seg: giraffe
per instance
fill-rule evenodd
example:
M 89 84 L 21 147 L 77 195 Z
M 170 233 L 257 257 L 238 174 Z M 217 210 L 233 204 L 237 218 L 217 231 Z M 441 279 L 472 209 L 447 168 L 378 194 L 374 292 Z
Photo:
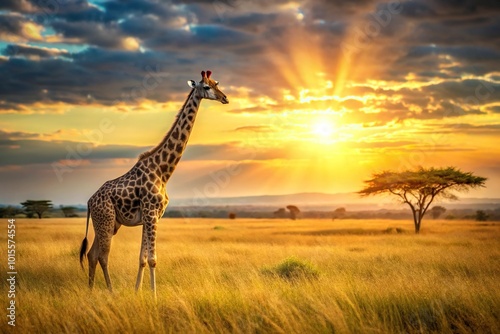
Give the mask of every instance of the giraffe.
M 166 191 L 166 185 L 181 157 L 187 144 L 202 99 L 216 100 L 224 104 L 229 103 L 228 98 L 218 87 L 218 82 L 210 78 L 212 71 L 201 71 L 202 79 L 198 82 L 189 79 L 188 85 L 192 88 L 188 96 L 169 131 L 157 146 L 141 154 L 136 163 L 127 173 L 115 179 L 106 182 L 88 199 L 88 208 L 85 237 L 82 242 L 80 253 L 80 263 L 83 269 L 83 260 L 87 252 L 88 240 L 89 219 L 92 218 L 95 234 L 93 243 L 87 255 L 89 267 L 89 287 L 93 288 L 96 268 L 98 261 L 102 268 L 107 287 L 112 292 L 112 287 L 108 269 L 108 259 L 112 238 L 121 226 L 137 226 L 142 225 L 142 240 L 139 261 L 139 268 L 135 288 L 137 292 L 141 289 L 145 266 L 149 264 L 151 289 L 156 297 L 156 282 L 155 277 L 156 259 L 156 235 L 157 223 L 162 216 L 168 204 L 168 197 Z

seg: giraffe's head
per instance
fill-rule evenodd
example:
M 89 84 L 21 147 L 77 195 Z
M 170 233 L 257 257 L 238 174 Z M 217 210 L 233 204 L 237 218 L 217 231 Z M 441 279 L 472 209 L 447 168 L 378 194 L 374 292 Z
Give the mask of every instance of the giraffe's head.
M 187 82 L 190 87 L 194 89 L 196 94 L 202 98 L 219 101 L 223 104 L 229 103 L 227 96 L 221 91 L 218 87 L 219 82 L 212 79 L 210 77 L 212 73 L 211 71 L 201 71 L 202 80 L 198 83 L 193 80 L 190 80 Z

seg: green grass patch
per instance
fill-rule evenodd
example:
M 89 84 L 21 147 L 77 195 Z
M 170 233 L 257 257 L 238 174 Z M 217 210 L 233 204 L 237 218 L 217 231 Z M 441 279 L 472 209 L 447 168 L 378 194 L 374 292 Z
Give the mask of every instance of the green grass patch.
M 267 267 L 262 270 L 262 274 L 279 277 L 286 280 L 293 281 L 303 279 L 315 279 L 319 277 L 320 273 L 318 269 L 314 265 L 308 261 L 302 260 L 295 257 L 289 257 L 284 260 L 280 263 L 274 266 L 269 268 Z

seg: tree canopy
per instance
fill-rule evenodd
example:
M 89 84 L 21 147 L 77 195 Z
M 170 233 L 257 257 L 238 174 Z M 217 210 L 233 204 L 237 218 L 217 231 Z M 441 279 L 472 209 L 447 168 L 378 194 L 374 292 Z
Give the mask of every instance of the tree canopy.
M 294 205 L 289 205 L 286 207 L 290 212 L 290 219 L 295 220 L 300 213 L 300 211 L 298 207 Z
M 371 179 L 365 181 L 366 185 L 365 188 L 358 192 L 362 196 L 385 194 L 393 195 L 399 198 L 401 202 L 409 205 L 412 211 L 415 225 L 415 232 L 419 234 L 422 219 L 430 205 L 436 198 L 442 198 L 454 200 L 458 198 L 451 191 L 466 191 L 472 188 L 485 187 L 486 178 L 473 175 L 471 172 L 463 172 L 456 167 L 436 168 L 427 168 L 420 167 L 414 170 L 408 170 L 400 172 L 390 171 L 385 171 L 373 174 Z
M 33 217 L 35 213 L 38 217 L 40 220 L 42 217 L 43 213 L 47 211 L 53 207 L 51 200 L 28 200 L 20 204 L 23 206 L 26 213 L 28 217 Z
M 65 217 L 70 218 L 74 217 L 78 217 L 78 215 L 76 212 L 77 208 L 72 206 L 66 206 L 60 205 L 60 208 L 63 213 Z
M 17 207 L 12 206 L 8 205 L 10 206 L 6 206 L 0 207 L 0 217 L 3 218 L 13 218 L 18 214 L 23 213 L 23 210 Z
M 340 207 L 340 208 L 335 209 L 333 213 L 333 219 L 339 218 L 343 218 L 346 214 L 347 211 L 346 210 L 344 207 Z
M 435 206 L 431 208 L 431 212 L 433 219 L 436 219 L 440 217 L 441 215 L 447 211 L 446 208 L 445 208 L 441 206 Z

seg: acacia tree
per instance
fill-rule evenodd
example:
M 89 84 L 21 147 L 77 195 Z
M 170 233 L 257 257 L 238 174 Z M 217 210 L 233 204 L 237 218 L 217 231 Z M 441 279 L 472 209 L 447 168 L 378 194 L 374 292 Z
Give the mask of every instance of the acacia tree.
M 337 208 L 333 213 L 333 215 L 332 219 L 343 218 L 346 214 L 346 209 L 343 207 L 339 207 L 341 208 Z
M 408 170 L 400 172 L 390 171 L 385 171 L 373 174 L 371 179 L 365 181 L 366 187 L 357 193 L 363 196 L 386 194 L 395 195 L 403 202 L 410 206 L 413 216 L 415 228 L 415 233 L 419 233 L 422 219 L 430 205 L 437 198 L 443 198 L 455 200 L 458 198 L 451 191 L 466 191 L 471 188 L 484 187 L 487 179 L 483 177 L 475 176 L 470 172 L 463 172 L 455 167 L 439 168 L 431 168 L 427 169 L 420 167 L 415 170 Z
M 75 211 L 77 210 L 77 208 L 70 206 L 66 206 L 60 205 L 60 208 L 63 213 L 65 217 L 69 218 L 78 217 L 78 215 Z
M 289 205 L 286 207 L 290 212 L 290 219 L 295 220 L 297 220 L 296 219 L 300 213 L 300 211 L 298 207 L 294 205 Z
M 433 219 L 437 219 L 438 218 L 444 213 L 447 211 L 446 208 L 445 208 L 441 206 L 435 206 L 430 209 L 430 210 L 432 214 Z
M 279 208 L 279 209 L 273 212 L 274 217 L 277 218 L 284 218 L 286 215 L 286 209 L 284 208 Z
M 27 213 L 28 217 L 32 217 L 35 213 L 38 217 L 41 220 L 43 213 L 47 211 L 53 207 L 51 200 L 28 200 L 20 204 L 24 207 L 25 212 Z

